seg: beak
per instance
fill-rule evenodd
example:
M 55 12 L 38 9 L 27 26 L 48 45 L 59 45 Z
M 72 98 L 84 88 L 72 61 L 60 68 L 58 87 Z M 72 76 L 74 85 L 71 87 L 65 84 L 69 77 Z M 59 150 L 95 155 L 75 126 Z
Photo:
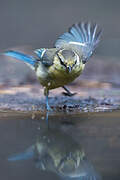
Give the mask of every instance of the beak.
M 69 73 L 72 71 L 72 67 L 70 66 L 69 67 L 68 65 L 67 70 Z

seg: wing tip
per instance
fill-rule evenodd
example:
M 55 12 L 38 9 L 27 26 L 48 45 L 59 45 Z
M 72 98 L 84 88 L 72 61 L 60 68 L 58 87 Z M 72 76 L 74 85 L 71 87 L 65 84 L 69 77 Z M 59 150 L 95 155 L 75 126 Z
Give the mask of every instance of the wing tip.
M 84 42 L 89 43 L 90 43 L 94 44 L 95 42 L 99 37 L 99 40 L 102 34 L 102 30 L 98 24 L 97 23 L 93 23 L 89 21 L 85 22 L 81 22 L 77 23 L 76 24 L 72 26 L 72 28 L 76 28 L 77 25 L 78 27 L 80 28 L 76 30 L 79 31 L 80 34 L 81 32 L 84 38 Z

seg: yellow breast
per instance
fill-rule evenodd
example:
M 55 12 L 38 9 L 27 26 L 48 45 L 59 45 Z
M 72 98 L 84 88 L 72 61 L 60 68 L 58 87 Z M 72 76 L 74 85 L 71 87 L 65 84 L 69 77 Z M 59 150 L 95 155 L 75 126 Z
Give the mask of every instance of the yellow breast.
M 57 61 L 57 58 L 56 58 L 53 65 L 49 67 L 49 71 L 48 71 L 50 79 L 51 79 L 49 83 L 49 89 L 55 89 L 53 88 L 61 87 L 71 82 L 80 75 L 84 68 L 84 66 L 81 61 L 78 65 L 77 63 L 73 70 L 69 73 L 70 72 L 67 72 L 65 67 L 61 65 L 59 61 Z
M 37 69 L 36 74 L 41 85 L 44 85 L 42 86 L 47 87 L 48 91 L 49 89 L 53 89 L 64 86 L 65 85 L 70 83 L 71 82 L 80 75 L 84 68 L 84 64 L 81 63 L 83 62 L 81 62 L 74 67 L 74 68 L 70 73 L 66 71 L 66 68 L 60 64 L 60 62 L 56 59 L 58 58 L 55 58 L 54 63 L 54 64 L 49 67 L 45 67 L 42 63 L 40 64 L 39 65 Z

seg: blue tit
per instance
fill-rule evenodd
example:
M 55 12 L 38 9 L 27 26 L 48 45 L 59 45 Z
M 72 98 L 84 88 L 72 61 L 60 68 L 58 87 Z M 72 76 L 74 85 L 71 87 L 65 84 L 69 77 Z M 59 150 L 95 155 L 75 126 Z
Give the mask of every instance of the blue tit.
M 19 52 L 13 51 L 7 51 L 2 54 L 9 56 L 10 56 L 19 60 L 23 61 L 31 67 L 36 73 L 36 75 L 40 83 L 44 88 L 44 94 L 46 97 L 46 107 L 48 111 L 50 108 L 48 102 L 48 100 L 49 90 L 54 89 L 59 87 L 63 87 L 71 97 L 72 94 L 65 86 L 77 78 L 82 72 L 86 64 L 93 53 L 98 44 L 100 40 L 101 35 L 101 31 L 96 24 L 86 23 L 82 22 L 74 25 L 70 28 L 68 32 L 66 32 L 60 36 L 58 38 L 54 46 L 56 47 L 48 49 L 46 48 L 37 49 L 33 52 L 37 55 L 37 58 L 33 57 L 34 56 L 29 56 Z

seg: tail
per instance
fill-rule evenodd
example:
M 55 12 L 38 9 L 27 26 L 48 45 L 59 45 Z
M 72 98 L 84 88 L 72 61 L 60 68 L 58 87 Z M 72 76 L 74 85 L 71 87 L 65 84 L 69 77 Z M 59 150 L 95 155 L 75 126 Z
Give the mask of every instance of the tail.
M 32 146 L 25 151 L 21 153 L 13 155 L 8 158 L 8 161 L 14 161 L 25 160 L 30 159 L 34 157 L 34 146 Z
M 7 51 L 3 53 L 3 55 L 9 56 L 17 59 L 25 62 L 26 63 L 27 63 L 33 66 L 35 65 L 36 59 L 34 57 L 26 55 L 22 53 L 10 50 L 11 51 Z

